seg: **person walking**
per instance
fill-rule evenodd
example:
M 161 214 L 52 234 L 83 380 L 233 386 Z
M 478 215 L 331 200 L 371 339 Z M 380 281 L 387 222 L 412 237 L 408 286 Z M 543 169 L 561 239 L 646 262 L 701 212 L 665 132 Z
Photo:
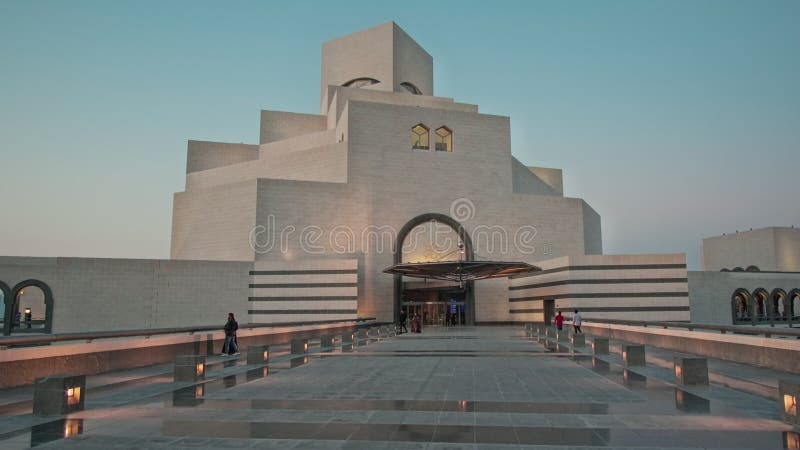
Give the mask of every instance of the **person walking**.
M 400 327 L 400 334 L 404 333 L 402 332 L 408 333 L 408 330 L 406 325 L 407 319 L 407 313 L 405 309 L 401 309 L 399 317 Z
M 557 330 L 562 331 L 563 327 L 564 318 L 560 311 L 559 311 L 555 317 L 555 322 Z
M 572 318 L 573 324 L 573 332 L 576 333 L 582 333 L 581 328 L 582 319 L 577 309 L 574 311 L 573 320 Z
M 417 333 L 421 333 L 421 329 L 422 321 L 421 317 L 419 313 L 415 313 L 414 317 L 412 319 L 412 332 Z
M 238 324 L 236 321 L 233 313 L 229 313 L 227 321 L 224 327 L 225 338 L 222 350 L 222 355 L 238 355 L 238 344 L 236 338 L 236 332 L 238 329 Z

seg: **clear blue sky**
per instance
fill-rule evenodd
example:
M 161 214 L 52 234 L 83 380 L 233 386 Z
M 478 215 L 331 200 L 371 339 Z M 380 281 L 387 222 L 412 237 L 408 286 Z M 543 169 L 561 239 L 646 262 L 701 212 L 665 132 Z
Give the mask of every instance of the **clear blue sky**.
M 321 42 L 393 19 L 434 56 L 436 94 L 480 105 L 482 112 L 511 116 L 513 154 L 526 164 L 563 168 L 566 195 L 584 198 L 602 215 L 605 253 L 687 252 L 691 269 L 697 267 L 701 238 L 751 227 L 800 225 L 800 1 L 422 1 L 387 2 L 145 1 L 0 1 L 0 255 L 139 257 L 169 257 L 172 193 L 183 189 L 186 139 L 257 143 L 259 108 L 318 113 Z

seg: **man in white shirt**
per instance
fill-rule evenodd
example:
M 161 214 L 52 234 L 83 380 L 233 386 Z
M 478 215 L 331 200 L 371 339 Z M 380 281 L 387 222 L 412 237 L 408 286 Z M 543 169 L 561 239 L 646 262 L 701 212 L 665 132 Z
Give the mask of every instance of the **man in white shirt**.
M 573 324 L 573 332 L 576 333 L 582 333 L 581 328 L 581 324 L 582 320 L 578 310 L 575 310 L 574 313 L 572 320 Z

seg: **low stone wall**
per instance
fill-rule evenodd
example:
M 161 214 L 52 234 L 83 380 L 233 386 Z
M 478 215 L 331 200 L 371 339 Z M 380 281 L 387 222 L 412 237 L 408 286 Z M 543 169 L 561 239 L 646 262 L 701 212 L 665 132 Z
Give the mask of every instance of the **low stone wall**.
M 584 322 L 582 329 L 586 333 L 597 336 L 681 352 L 747 364 L 800 374 L 800 340 L 794 339 L 764 338 L 765 337 L 660 328 Z
M 221 351 L 225 333 L 220 332 L 185 333 L 160 336 L 95 340 L 91 342 L 57 343 L 49 345 L 1 349 L 0 354 L 0 389 L 33 384 L 36 378 L 63 373 L 89 375 L 112 371 L 172 362 L 179 355 L 212 355 Z M 353 322 L 302 326 L 241 329 L 236 333 L 241 352 L 251 345 L 275 345 L 288 343 L 292 338 L 314 338 L 322 334 L 339 334 L 366 325 Z

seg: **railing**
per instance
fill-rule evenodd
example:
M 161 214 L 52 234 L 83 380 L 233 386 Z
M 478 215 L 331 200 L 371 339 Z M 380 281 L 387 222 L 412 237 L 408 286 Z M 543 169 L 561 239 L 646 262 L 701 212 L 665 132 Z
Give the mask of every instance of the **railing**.
M 90 342 L 97 339 L 107 339 L 131 337 L 148 337 L 159 335 L 206 332 L 211 331 L 222 331 L 222 324 L 196 327 L 183 327 L 137 330 L 55 334 L 34 336 L 6 337 L 0 338 L 0 348 L 5 347 L 55 343 L 53 342 L 82 341 Z M 346 320 L 331 320 L 296 322 L 289 322 L 262 324 L 241 324 L 238 329 L 271 328 L 310 325 L 319 325 L 352 322 L 363 323 L 375 321 L 375 318 L 358 318 Z
M 730 333 L 761 336 L 768 337 L 779 336 L 792 337 L 800 339 L 800 330 L 796 329 L 762 328 L 725 325 L 696 324 L 690 323 L 676 322 L 643 321 L 627 320 L 605 319 L 583 319 L 583 322 L 588 324 L 595 323 L 599 323 L 648 327 L 660 327 L 666 329 L 670 328 L 677 329 L 685 329 L 689 331 L 699 330 L 720 332 L 722 334 Z

